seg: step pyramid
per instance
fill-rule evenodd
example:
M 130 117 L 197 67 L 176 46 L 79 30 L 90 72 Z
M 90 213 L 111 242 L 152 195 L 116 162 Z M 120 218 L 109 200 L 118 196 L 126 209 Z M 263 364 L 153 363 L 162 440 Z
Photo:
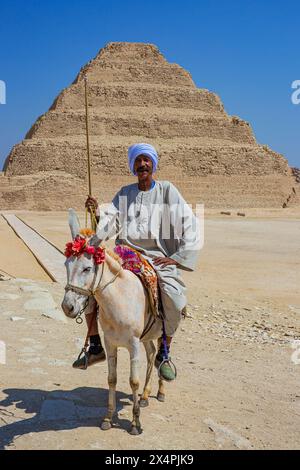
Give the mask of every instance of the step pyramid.
M 178 65 L 167 62 L 156 46 L 142 43 L 110 43 L 91 61 L 83 67 L 73 83 L 61 92 L 47 112 L 37 119 L 21 143 L 15 145 L 6 160 L 0 186 L 0 206 L 4 209 L 66 209 L 70 204 L 81 209 L 87 193 L 84 77 L 88 83 L 89 121 L 93 192 L 102 202 L 107 202 L 121 186 L 135 181 L 127 168 L 127 147 L 135 142 L 148 142 L 156 147 L 160 156 L 158 179 L 167 179 L 173 182 L 190 203 L 203 203 L 208 207 L 281 207 L 288 200 L 289 205 L 299 203 L 299 187 L 286 159 L 266 146 L 259 145 L 248 123 L 235 116 L 228 116 L 219 97 L 207 90 L 196 87 L 190 74 Z

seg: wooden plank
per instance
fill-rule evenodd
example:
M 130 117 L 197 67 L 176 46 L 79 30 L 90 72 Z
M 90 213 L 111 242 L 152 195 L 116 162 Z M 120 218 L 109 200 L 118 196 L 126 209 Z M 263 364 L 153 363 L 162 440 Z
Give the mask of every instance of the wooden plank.
M 65 285 L 67 281 L 66 270 L 64 265 L 65 257 L 62 252 L 42 236 L 35 230 L 23 222 L 23 221 L 13 214 L 6 214 L 2 213 L 2 216 L 7 222 L 17 235 L 26 245 L 33 254 L 39 263 L 47 273 L 54 281 Z

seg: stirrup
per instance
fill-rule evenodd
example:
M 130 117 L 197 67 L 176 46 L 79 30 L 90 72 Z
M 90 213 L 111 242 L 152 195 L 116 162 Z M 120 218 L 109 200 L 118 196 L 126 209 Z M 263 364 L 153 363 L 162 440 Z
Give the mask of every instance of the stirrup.
M 166 363 L 168 363 L 168 364 L 174 373 L 174 379 L 176 379 L 177 375 L 177 369 L 175 365 L 172 361 L 170 357 L 163 359 L 160 364 L 158 368 L 158 375 L 161 380 L 168 380 L 164 377 L 162 376 L 161 371 L 162 366 Z
M 88 367 L 88 354 L 86 348 L 83 348 L 78 356 L 77 360 L 78 362 L 81 358 L 82 354 L 84 354 L 84 363 L 83 370 L 86 370 Z

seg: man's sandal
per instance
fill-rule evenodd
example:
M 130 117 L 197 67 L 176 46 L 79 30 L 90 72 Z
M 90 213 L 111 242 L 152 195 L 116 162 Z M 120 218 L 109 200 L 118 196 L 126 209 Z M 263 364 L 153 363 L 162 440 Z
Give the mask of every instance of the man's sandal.
M 103 349 L 97 354 L 93 354 L 88 351 L 82 356 L 82 351 L 80 354 L 77 359 L 73 364 L 72 367 L 78 369 L 86 370 L 88 367 L 97 363 L 104 362 L 106 359 L 106 355 L 104 349 Z

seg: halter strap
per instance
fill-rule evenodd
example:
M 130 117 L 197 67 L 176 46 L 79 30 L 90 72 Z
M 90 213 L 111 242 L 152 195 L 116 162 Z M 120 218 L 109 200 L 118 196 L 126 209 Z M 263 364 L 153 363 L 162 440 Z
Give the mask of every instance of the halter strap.
M 68 283 L 65 287 L 65 291 L 70 291 L 70 290 L 74 292 L 82 295 L 89 296 L 89 297 L 93 295 L 93 292 L 89 289 L 80 288 L 80 287 L 73 285 Z
M 90 297 L 95 295 L 95 291 L 96 291 L 102 279 L 104 270 L 104 264 L 106 263 L 102 263 L 102 269 L 100 278 L 97 284 L 96 283 L 99 271 L 98 266 L 96 264 L 96 268 L 91 286 L 89 289 L 85 289 L 78 286 L 73 285 L 69 283 L 65 286 L 65 290 L 68 291 L 70 290 L 81 295 L 84 295 Z
M 105 263 L 102 263 L 102 269 L 99 281 L 97 283 L 98 271 L 99 273 L 98 266 L 97 267 L 94 276 L 92 284 L 90 289 L 85 289 L 68 283 L 65 287 L 65 290 L 68 291 L 70 290 L 76 293 L 90 297 L 95 295 L 95 294 L 98 289 L 102 292 L 106 287 L 112 283 L 113 283 L 120 273 L 122 268 L 122 265 L 120 268 L 110 281 L 108 281 L 104 286 L 100 286 L 101 281 L 103 277 Z

